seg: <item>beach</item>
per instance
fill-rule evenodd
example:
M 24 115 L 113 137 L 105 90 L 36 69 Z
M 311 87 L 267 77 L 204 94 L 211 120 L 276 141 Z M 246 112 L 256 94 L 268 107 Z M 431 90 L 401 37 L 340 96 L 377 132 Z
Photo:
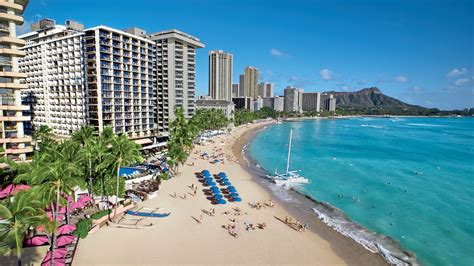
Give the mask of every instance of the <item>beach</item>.
M 162 183 L 158 197 L 139 203 L 139 207 L 162 208 L 161 212 L 172 212 L 168 218 L 146 218 L 151 222 L 156 223 L 156 227 L 149 229 L 125 229 L 104 227 L 80 241 L 74 260 L 74 265 L 133 264 L 301 264 L 324 265 L 387 265 L 380 256 L 368 251 L 351 239 L 341 235 L 317 219 L 315 215 L 301 210 L 291 205 L 277 200 L 266 188 L 256 181 L 257 175 L 247 168 L 241 154 L 241 149 L 256 132 L 272 122 L 263 122 L 236 128 L 229 134 L 213 138 L 214 143 L 204 146 L 197 145 L 185 165 L 179 167 L 179 175 Z M 240 203 L 229 202 L 224 205 L 212 205 L 203 191 L 204 187 L 197 179 L 195 174 L 207 168 L 213 174 L 225 172 L 233 186 L 235 186 L 242 199 Z M 308 224 L 309 230 L 301 233 L 282 222 L 287 216 Z M 211 164 L 211 159 L 204 160 L 198 155 L 205 153 L 224 153 L 225 163 Z M 265 206 L 260 209 L 253 209 L 248 204 L 252 202 L 269 202 L 270 198 L 275 203 L 274 207 Z M 231 236 L 223 226 L 234 223 L 229 220 L 234 218 L 238 237 Z M 266 223 L 266 228 L 247 231 L 244 223 Z M 215 208 L 216 216 L 210 216 L 201 211 Z M 235 206 L 248 214 L 233 215 Z M 197 194 L 193 195 L 192 185 L 197 186 Z M 232 215 L 223 215 L 228 210 Z M 197 222 L 202 218 L 202 223 Z

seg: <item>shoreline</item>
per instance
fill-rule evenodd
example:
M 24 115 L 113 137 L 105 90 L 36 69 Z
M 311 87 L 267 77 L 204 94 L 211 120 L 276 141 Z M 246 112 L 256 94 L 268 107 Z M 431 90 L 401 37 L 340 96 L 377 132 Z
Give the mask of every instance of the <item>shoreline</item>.
M 256 135 L 263 130 L 266 130 L 268 126 L 272 126 L 275 122 L 258 125 L 252 130 L 245 131 L 239 138 L 235 140 L 234 145 L 232 149 L 234 154 L 238 159 L 240 166 L 252 176 L 252 181 L 273 196 L 274 200 L 294 217 L 301 221 L 309 222 L 309 232 L 315 234 L 329 242 L 334 252 L 344 260 L 348 264 L 379 265 L 388 265 L 380 253 L 375 253 L 370 251 L 352 239 L 343 235 L 335 230 L 327 224 L 323 222 L 316 216 L 315 212 L 308 207 L 307 201 L 315 202 L 318 201 L 293 189 L 284 191 L 293 199 L 291 203 L 283 200 L 276 196 L 274 191 L 272 191 L 268 185 L 272 183 L 264 177 L 267 173 L 263 168 L 253 168 L 249 165 L 256 162 L 251 158 L 244 157 L 247 155 L 244 151 Z

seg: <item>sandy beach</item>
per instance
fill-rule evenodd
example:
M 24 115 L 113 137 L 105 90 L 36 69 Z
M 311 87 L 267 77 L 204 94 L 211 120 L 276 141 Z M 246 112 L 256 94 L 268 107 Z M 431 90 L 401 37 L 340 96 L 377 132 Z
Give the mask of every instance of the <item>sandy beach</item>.
M 231 134 L 214 138 L 214 143 L 206 146 L 196 145 L 195 150 L 199 154 L 206 152 L 211 154 L 217 149 L 224 153 L 225 163 L 211 164 L 210 159 L 204 160 L 193 152 L 185 165 L 180 167 L 178 176 L 163 182 L 158 197 L 141 203 L 140 207 L 163 208 L 162 212 L 172 212 L 168 218 L 147 218 L 156 223 L 156 227 L 151 229 L 125 229 L 106 227 L 80 241 L 74 261 L 74 265 L 135 264 L 300 264 L 323 265 L 387 265 L 380 256 L 369 252 L 352 240 L 337 233 L 310 214 L 276 200 L 266 188 L 255 182 L 255 177 L 243 164 L 240 152 L 241 148 L 255 132 L 269 122 L 243 126 L 234 129 Z M 229 202 L 224 205 L 212 205 L 203 191 L 204 188 L 194 174 L 207 168 L 213 174 L 226 172 L 229 179 L 242 198 L 242 202 L 238 203 Z M 308 224 L 309 230 L 305 232 L 298 232 L 276 218 L 283 219 L 287 216 Z M 275 207 L 265 207 L 258 210 L 250 207 L 249 202 L 263 202 L 271 199 L 275 202 Z M 232 224 L 230 219 L 234 219 L 238 234 L 237 238 L 230 235 L 223 225 Z M 245 222 L 255 224 L 264 222 L 268 227 L 247 232 Z M 240 208 L 247 215 L 224 215 L 223 212 L 230 211 L 236 207 Z M 215 208 L 216 216 L 209 216 L 202 211 Z M 192 184 L 198 187 L 197 194 L 193 195 Z M 233 161 L 226 160 L 233 156 Z M 202 216 L 202 223 L 197 222 Z

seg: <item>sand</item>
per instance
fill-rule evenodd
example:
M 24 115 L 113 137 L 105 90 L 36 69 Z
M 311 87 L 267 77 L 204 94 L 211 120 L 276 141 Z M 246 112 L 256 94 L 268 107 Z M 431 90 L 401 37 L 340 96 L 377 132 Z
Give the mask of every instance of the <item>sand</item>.
M 168 218 L 147 218 L 156 223 L 156 227 L 151 229 L 125 229 L 106 227 L 80 241 L 73 265 L 135 264 L 284 264 L 341 265 L 353 264 L 364 265 L 384 265 L 383 260 L 376 254 L 371 253 L 349 239 L 340 235 L 312 216 L 276 200 L 266 189 L 257 183 L 251 173 L 241 161 L 237 162 L 226 160 L 224 164 L 212 164 L 207 160 L 203 160 L 193 153 L 187 163 L 194 163 L 194 167 L 186 164 L 179 169 L 179 173 L 175 178 L 163 182 L 158 197 L 141 203 L 140 206 L 152 208 L 163 208 L 163 212 L 172 212 Z M 231 183 L 235 186 L 243 201 L 239 203 L 230 203 L 213 206 L 204 194 L 202 184 L 198 182 L 195 173 L 207 169 L 213 174 L 225 171 Z M 266 123 L 260 123 L 236 128 L 228 135 L 214 138 L 215 143 L 207 146 L 195 146 L 196 151 L 212 153 L 214 147 L 222 148 L 226 156 L 239 156 L 241 146 L 246 143 L 251 134 Z M 296 218 L 303 222 L 308 222 L 310 230 L 303 232 L 296 231 L 274 217 L 284 219 L 287 215 Z M 268 201 L 270 198 L 276 203 L 274 207 L 268 207 L 258 210 L 250 208 L 249 202 Z M 237 238 L 232 237 L 222 226 L 229 223 L 235 217 L 238 234 Z M 257 224 L 264 222 L 268 225 L 265 230 L 257 229 L 250 232 L 245 230 L 244 222 Z M 225 216 L 221 212 L 228 211 L 237 206 L 249 214 L 241 216 Z M 216 216 L 209 216 L 200 210 L 208 210 L 213 207 L 216 211 Z M 198 186 L 197 195 L 192 197 L 191 183 Z M 197 222 L 202 215 L 203 224 Z M 176 191 L 177 197 L 172 197 Z

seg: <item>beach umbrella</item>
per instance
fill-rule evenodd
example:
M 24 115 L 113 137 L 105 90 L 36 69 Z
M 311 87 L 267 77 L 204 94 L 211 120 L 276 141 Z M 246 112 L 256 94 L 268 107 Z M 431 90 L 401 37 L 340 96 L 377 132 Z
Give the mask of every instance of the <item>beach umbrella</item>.
M 208 172 L 206 172 L 202 174 L 202 176 L 207 177 L 211 177 L 211 174 Z
M 225 177 L 226 175 L 226 173 L 224 172 L 220 172 L 218 175 L 221 177 Z
M 213 180 L 212 177 L 208 176 L 210 177 L 204 177 L 203 180 L 206 181 L 207 180 L 212 181 Z
M 58 234 L 69 234 L 75 231 L 76 230 L 76 226 L 71 224 L 65 224 L 61 226 L 60 226 L 57 231 Z
M 232 192 L 232 194 L 231 192 L 229 196 L 234 197 L 239 197 L 239 194 L 235 192 Z
M 237 202 L 241 202 L 241 198 L 238 197 L 234 197 L 233 196 L 232 201 Z
M 224 182 L 226 181 L 229 181 L 229 179 L 225 177 L 220 178 L 220 180 Z
M 85 207 L 85 203 L 79 202 L 75 202 L 73 203 L 69 206 L 70 210 L 74 210 L 79 208 L 83 208 Z
M 224 197 L 220 194 L 215 194 L 213 197 L 217 200 L 220 200 Z
M 21 184 L 19 185 L 9 184 L 9 185 L 4 188 L 5 189 L 0 190 L 0 198 L 4 198 L 13 195 L 22 190 L 26 190 L 30 188 L 30 186 Z
M 210 186 L 214 186 L 217 184 L 215 182 L 211 181 L 205 183 Z
M 227 186 L 231 186 L 231 183 L 229 181 L 225 181 L 224 183 L 223 181 L 223 185 Z
M 66 265 L 65 262 L 66 261 L 65 258 L 55 258 L 53 262 L 53 265 L 56 266 L 61 266 Z M 42 264 L 40 265 L 43 266 L 49 266 L 51 265 L 50 260 L 50 259 L 46 260 L 43 260 Z
M 215 193 L 218 192 L 220 192 L 220 189 L 215 186 L 214 186 L 209 189 Z
M 54 252 L 54 258 L 57 259 L 63 258 L 65 257 L 67 253 L 67 249 L 65 248 L 56 248 Z M 48 261 L 50 261 L 51 257 L 51 251 L 48 251 L 45 256 L 43 262 Z
M 233 186 L 228 186 L 228 189 L 235 189 L 235 187 Z
M 235 188 L 231 187 L 229 188 L 228 189 L 228 190 L 230 193 L 235 192 L 237 192 Z
M 209 174 L 210 173 L 209 170 L 205 170 L 201 171 L 201 174 Z
M 46 217 L 51 221 L 53 221 L 53 217 L 52 212 L 48 211 L 46 211 Z M 57 214 L 57 221 L 61 221 L 64 220 L 65 216 L 66 215 L 61 214 Z
M 62 235 L 57 238 L 57 246 L 65 246 L 70 244 L 75 240 L 75 236 L 71 235 Z
M 79 199 L 79 202 L 86 203 L 91 202 L 89 201 L 93 201 L 92 200 L 91 196 L 87 195 L 83 195 L 85 196 L 81 196 Z
M 222 204 L 222 205 L 226 204 L 226 201 L 223 199 L 221 199 L 217 201 L 218 204 Z
M 219 163 L 219 161 L 220 160 L 216 159 L 215 158 L 214 163 Z
M 34 236 L 26 240 L 24 244 L 26 247 L 30 247 L 39 246 L 49 243 L 49 239 L 47 236 L 41 235 L 36 235 L 38 236 Z

